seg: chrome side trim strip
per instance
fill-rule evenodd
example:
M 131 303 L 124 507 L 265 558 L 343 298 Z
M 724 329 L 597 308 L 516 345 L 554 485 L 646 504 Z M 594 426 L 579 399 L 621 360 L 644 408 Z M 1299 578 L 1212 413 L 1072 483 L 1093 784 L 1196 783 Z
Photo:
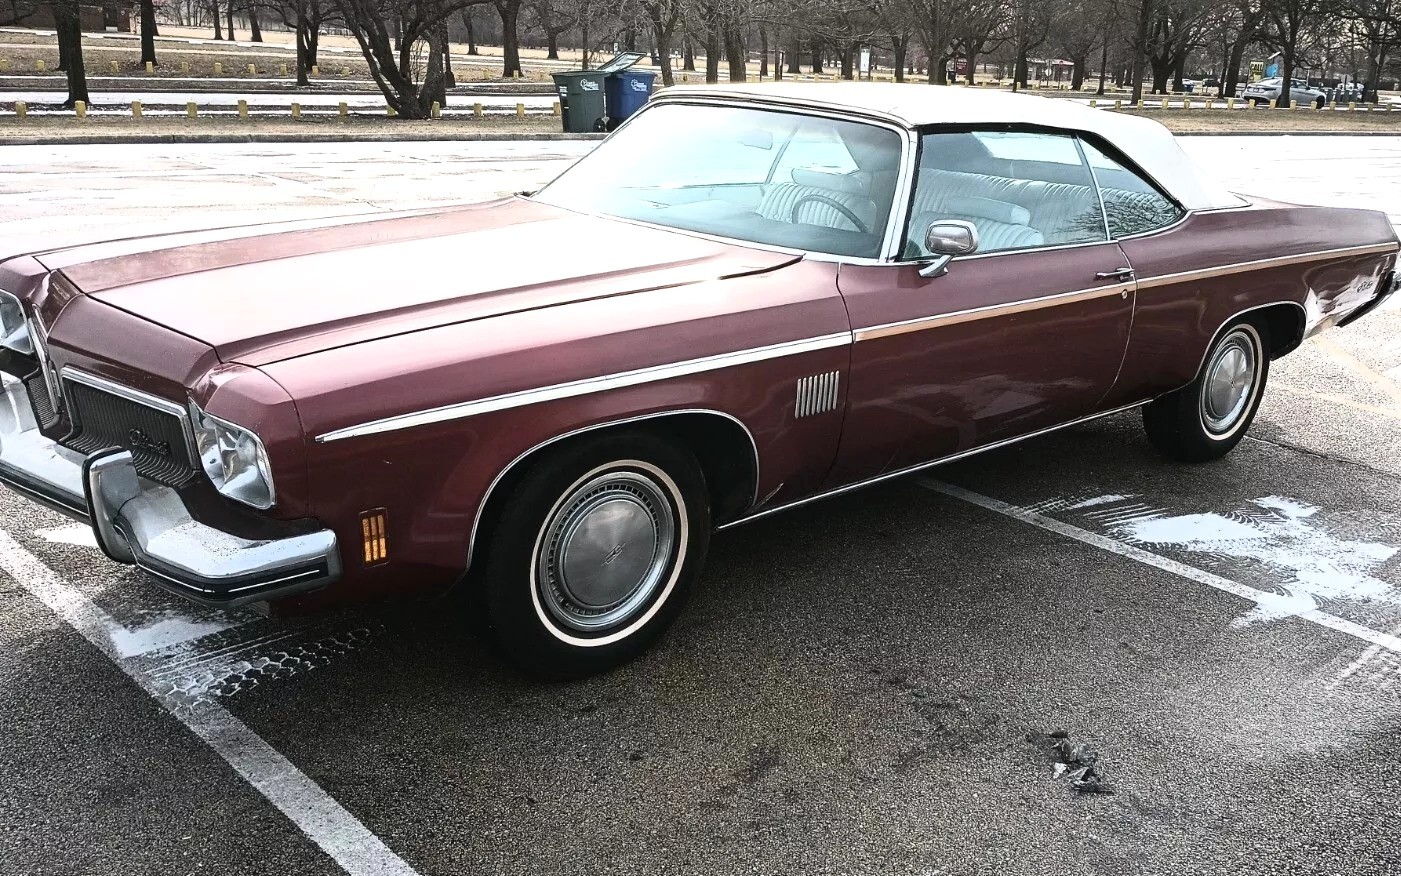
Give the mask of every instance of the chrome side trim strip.
M 1151 398 L 1140 401 L 1018 436 L 1002 440 L 933 460 L 875 476 L 742 517 L 717 527 L 717 532 L 824 499 L 850 492 L 933 467 L 953 462 L 1063 429 L 1137 408 L 1149 403 Z
M 986 318 L 1009 315 L 1023 312 L 1117 295 L 1132 288 L 1132 284 L 1117 283 L 1103 286 L 1001 304 L 950 312 L 949 313 L 874 326 L 854 331 L 854 339 L 859 342 Z
M 1373 254 L 1394 253 L 1398 251 L 1398 243 L 1346 247 L 1275 257 L 1150 277 L 1143 277 L 1138 280 L 1138 288 L 1142 290 L 1154 287 L 1230 275 L 1255 270 L 1266 269 L 1323 260 Z
M 760 459 L 756 441 L 752 433 L 744 422 L 734 415 L 711 409 L 691 408 L 685 409 L 660 411 L 591 425 L 552 437 L 529 448 L 517 456 L 496 475 L 479 501 L 469 537 L 466 566 L 470 567 L 478 532 L 484 511 L 495 490 L 508 474 L 520 463 L 537 452 L 551 445 L 587 432 L 649 420 L 689 414 L 698 414 L 716 416 L 730 421 L 739 426 L 748 438 L 753 458 L 753 477 L 747 507 L 752 507 L 760 501 L 757 494 L 760 475 Z
M 464 418 L 523 406 L 623 388 L 852 344 L 852 333 L 845 331 L 817 337 L 677 362 L 521 391 L 384 418 L 336 430 L 317 436 L 316 442 L 321 443 L 393 431 Z

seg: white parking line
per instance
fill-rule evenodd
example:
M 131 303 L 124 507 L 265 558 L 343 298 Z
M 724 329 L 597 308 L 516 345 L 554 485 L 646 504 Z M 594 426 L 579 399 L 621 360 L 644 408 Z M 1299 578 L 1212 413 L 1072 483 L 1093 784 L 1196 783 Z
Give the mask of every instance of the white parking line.
M 417 872 L 389 848 L 331 796 L 247 726 L 220 705 L 204 697 L 193 701 L 163 689 L 132 660 L 124 656 L 118 644 L 124 628 L 5 532 L 0 529 L 0 568 L 87 640 L 213 750 L 349 874 L 356 876 L 418 876 Z
M 1234 595 L 1266 608 L 1277 607 L 1290 598 L 1254 588 L 1046 516 L 957 486 L 930 478 L 920 478 L 919 483 L 928 489 L 1067 537 Z M 1401 653 L 1401 637 L 1380 632 L 1314 608 L 1300 611 L 1289 611 L 1289 615 L 1350 636 L 1392 652 Z

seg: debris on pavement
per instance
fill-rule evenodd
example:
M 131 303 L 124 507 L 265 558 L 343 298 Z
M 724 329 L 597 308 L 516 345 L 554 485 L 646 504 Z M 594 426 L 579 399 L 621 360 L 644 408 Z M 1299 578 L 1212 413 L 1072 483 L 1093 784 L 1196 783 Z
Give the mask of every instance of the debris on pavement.
M 1072 789 L 1081 794 L 1113 794 L 1113 790 L 1105 781 L 1099 767 L 1099 753 L 1086 744 L 1073 742 L 1066 730 L 1056 730 L 1049 733 L 1033 732 L 1026 735 L 1027 742 L 1038 746 L 1054 758 L 1053 778 L 1068 780 Z

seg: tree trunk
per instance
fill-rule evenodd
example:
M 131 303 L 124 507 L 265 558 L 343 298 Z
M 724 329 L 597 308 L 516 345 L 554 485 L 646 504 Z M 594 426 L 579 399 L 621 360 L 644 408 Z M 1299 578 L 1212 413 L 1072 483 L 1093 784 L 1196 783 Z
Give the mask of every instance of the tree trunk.
M 1019 40 L 1016 54 L 1014 74 L 1014 87 L 1028 88 L 1029 80 L 1028 48 L 1025 40 Z
M 1088 60 L 1084 57 L 1070 59 L 1073 61 L 1071 84 L 1071 92 L 1078 92 L 1082 89 Z
M 843 44 L 840 56 L 840 77 L 842 80 L 849 81 L 854 79 L 854 57 L 858 49 L 855 43 Z
M 1249 42 L 1250 32 L 1243 30 L 1241 35 L 1232 44 L 1222 78 L 1223 88 L 1222 95 L 1229 98 L 1237 96 L 1237 88 L 1240 81 L 1240 74 L 1245 50 Z
M 747 80 L 747 54 L 742 35 L 737 27 L 728 27 L 725 34 L 725 50 L 728 62 L 728 74 L 730 82 L 743 82 Z
M 707 27 L 705 47 L 706 58 L 705 65 L 705 82 L 710 83 L 719 83 L 719 66 L 721 50 L 721 40 L 717 24 L 712 21 Z
M 462 19 L 465 27 L 468 46 L 468 56 L 475 56 L 479 54 L 475 36 L 474 17 L 471 10 L 464 10 L 462 14 Z
M 902 83 L 906 81 L 906 64 L 908 53 L 909 36 L 892 37 L 894 75 L 896 82 Z
M 430 29 L 427 36 L 428 48 L 428 56 L 423 82 L 418 94 L 419 114 L 416 118 L 431 118 L 431 104 L 437 102 L 440 108 L 446 107 L 446 80 L 444 63 L 446 55 L 446 27 L 437 26 Z
M 646 3 L 644 9 L 650 22 L 662 85 L 668 87 L 674 84 L 674 76 L 671 65 L 671 48 L 676 19 L 674 15 L 668 20 L 663 20 L 663 7 L 661 3 Z
M 156 21 L 154 7 L 154 0 L 140 0 L 139 9 L 141 55 L 140 62 L 143 68 L 146 63 L 157 64 L 154 40 L 156 35 Z
M 796 32 L 795 32 L 790 39 L 786 53 L 785 61 L 786 63 L 786 72 L 790 74 L 800 74 L 801 50 L 801 42 Z
M 1146 48 L 1149 20 L 1152 14 L 1152 6 L 1153 0 L 1141 0 L 1137 26 L 1137 35 L 1132 47 L 1133 57 L 1130 74 L 1132 91 L 1131 100 L 1136 104 L 1142 97 L 1143 62 L 1146 52 Z
M 1178 57 L 1173 65 L 1173 78 L 1172 89 L 1174 93 L 1180 93 L 1184 91 L 1184 86 L 1186 54 L 1185 53 Z
M 502 23 L 503 63 L 503 78 L 512 78 L 521 71 L 519 52 L 518 21 L 521 0 L 495 0 L 495 5 Z
M 815 74 L 820 74 L 824 72 L 823 67 L 823 44 L 819 41 L 814 41 L 812 46 L 811 59 L 811 71 Z
M 255 43 L 259 43 L 263 42 L 260 24 L 257 13 L 257 8 L 251 5 L 247 9 L 251 35 L 251 41 Z
M 214 0 L 211 6 L 214 29 L 214 40 L 219 41 L 223 40 L 220 11 L 217 0 Z
M 1291 94 L 1292 76 L 1295 64 L 1294 49 L 1291 44 L 1283 50 L 1283 56 L 1281 62 L 1281 89 L 1277 104 L 1281 108 L 1289 108 L 1292 100 Z
M 227 9 L 227 37 L 228 41 L 232 42 L 236 41 L 234 23 L 234 0 L 228 0 Z
M 558 37 L 558 33 L 552 30 L 547 29 L 545 33 L 547 45 L 547 59 L 552 60 L 559 60 Z
M 66 1 L 54 3 L 53 10 L 55 21 L 56 37 L 60 51 L 61 59 L 66 62 L 64 67 L 67 77 L 68 94 L 63 106 L 71 109 L 77 101 L 89 102 L 89 97 L 82 53 L 81 30 L 77 3 Z
M 306 12 L 306 0 L 299 0 L 297 7 L 296 34 L 296 47 L 297 85 L 302 86 L 309 85 L 309 70 L 312 65 L 310 59 L 309 21 Z
M 684 39 L 683 50 L 682 67 L 683 71 L 692 72 L 696 72 L 694 46 L 691 38 L 688 33 Z
M 446 21 L 444 20 L 440 26 L 441 30 L 440 39 L 443 55 L 443 65 L 445 89 L 452 89 L 456 87 L 455 73 L 452 68 L 450 49 Z M 446 107 L 446 96 L 440 106 Z
M 1106 85 L 1105 81 L 1108 56 L 1109 35 L 1106 21 L 1106 28 L 1102 38 L 1102 43 L 1101 60 L 1097 88 L 1095 93 L 1099 96 L 1104 96 L 1106 89 Z
M 978 44 L 973 41 L 969 41 L 966 53 L 966 59 L 965 80 L 969 86 L 975 85 L 975 73 L 977 53 L 973 46 Z
M 760 59 L 759 78 L 761 81 L 769 75 L 768 44 L 768 32 L 762 25 L 758 30 L 760 45 Z

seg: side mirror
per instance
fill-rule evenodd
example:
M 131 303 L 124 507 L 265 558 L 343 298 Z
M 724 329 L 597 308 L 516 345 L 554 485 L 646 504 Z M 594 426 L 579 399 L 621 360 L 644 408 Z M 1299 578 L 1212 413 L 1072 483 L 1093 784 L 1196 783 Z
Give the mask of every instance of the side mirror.
M 949 262 L 953 257 L 972 254 L 979 248 L 979 236 L 976 226 L 971 222 L 960 220 L 941 220 L 931 223 L 926 232 L 925 247 L 934 258 L 929 264 L 920 269 L 920 276 L 927 278 L 937 277 L 945 273 Z

